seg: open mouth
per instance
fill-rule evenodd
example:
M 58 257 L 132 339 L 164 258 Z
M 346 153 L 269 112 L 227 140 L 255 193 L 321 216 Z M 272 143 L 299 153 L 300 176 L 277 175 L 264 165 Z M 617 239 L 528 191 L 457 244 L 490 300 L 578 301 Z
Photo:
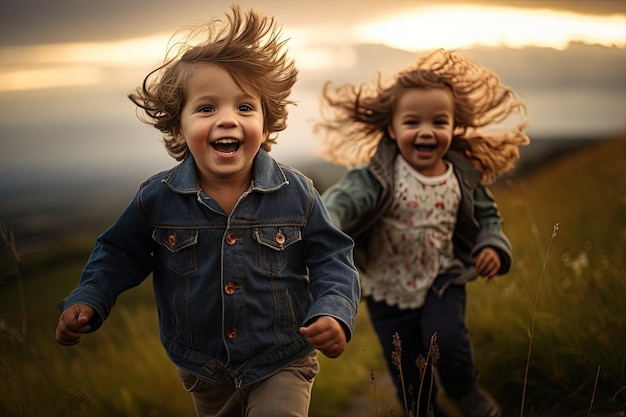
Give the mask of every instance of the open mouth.
M 238 150 L 240 146 L 240 141 L 233 139 L 221 139 L 212 143 L 211 146 L 217 151 L 221 153 L 228 154 L 234 153 Z
M 414 147 L 417 151 L 428 152 L 432 152 L 436 150 L 437 146 L 436 144 L 415 144 Z

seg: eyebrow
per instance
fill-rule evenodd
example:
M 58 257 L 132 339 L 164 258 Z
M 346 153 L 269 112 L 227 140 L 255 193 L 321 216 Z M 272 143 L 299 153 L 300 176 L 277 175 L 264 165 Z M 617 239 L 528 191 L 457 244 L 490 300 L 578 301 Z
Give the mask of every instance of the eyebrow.
M 222 96 L 218 94 L 204 94 L 193 97 L 190 101 L 196 102 L 201 101 L 216 101 L 220 100 Z M 260 97 L 256 97 L 251 95 L 247 93 L 237 94 L 235 97 L 235 102 L 257 101 L 258 103 L 262 103 Z

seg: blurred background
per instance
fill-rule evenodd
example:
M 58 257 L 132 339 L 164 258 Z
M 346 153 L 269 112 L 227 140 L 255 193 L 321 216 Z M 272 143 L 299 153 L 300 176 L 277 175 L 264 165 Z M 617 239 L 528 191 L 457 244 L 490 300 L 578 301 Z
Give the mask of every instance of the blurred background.
M 102 201 L 123 191 L 126 198 L 147 176 L 175 165 L 162 146 L 160 132 L 136 119 L 134 106 L 126 97 L 163 58 L 169 37 L 182 26 L 224 16 L 230 1 L 111 1 L 103 2 L 26 0 L 18 2 L 1 2 L 0 12 L 0 219 L 11 222 L 22 238 L 57 234 L 49 227 L 61 225 L 66 233 L 70 231 L 61 214 L 92 197 Z M 457 49 L 496 72 L 504 83 L 514 88 L 527 103 L 530 122 L 529 133 L 538 152 L 541 139 L 559 139 L 558 145 L 573 145 L 578 139 L 601 138 L 624 132 L 626 124 L 626 1 L 448 1 L 392 0 L 383 2 L 366 0 L 300 2 L 284 0 L 240 1 L 244 8 L 256 8 L 276 17 L 289 41 L 289 50 L 301 73 L 292 97 L 299 105 L 291 107 L 287 130 L 282 132 L 272 154 L 279 160 L 294 165 L 313 177 L 322 189 L 326 183 L 321 178 L 311 124 L 318 115 L 318 94 L 324 81 L 361 82 L 373 80 L 377 70 L 385 77 L 412 63 L 421 50 L 439 47 Z
M 420 52 L 439 47 L 454 49 L 496 72 L 527 103 L 531 144 L 523 148 L 517 170 L 493 187 L 516 255 L 512 271 L 502 279 L 468 285 L 468 320 L 483 384 L 505 405 L 505 416 L 529 416 L 624 416 L 626 405 L 626 97 L 626 0 L 478 0 L 474 1 L 372 0 L 245 0 L 238 3 L 276 17 L 301 74 L 293 92 L 287 130 L 281 133 L 271 155 L 309 174 L 321 192 L 344 171 L 319 158 L 311 124 L 318 118 L 318 95 L 324 82 L 370 82 L 379 71 L 384 79 L 414 62 Z M 177 163 L 165 152 L 159 131 L 139 121 L 128 96 L 161 61 L 171 34 L 180 27 L 224 16 L 231 1 L 163 0 L 142 1 L 25 0 L 0 2 L 0 222 L 4 224 L 0 267 L 0 416 L 152 416 L 193 415 L 192 407 L 160 345 L 150 283 L 123 294 L 105 326 L 72 349 L 60 347 L 53 340 L 58 303 L 76 284 L 97 235 L 112 223 L 146 178 Z M 400 415 L 365 308 L 360 308 L 354 338 L 341 358 L 323 361 L 314 389 L 311 417 L 356 417 Z

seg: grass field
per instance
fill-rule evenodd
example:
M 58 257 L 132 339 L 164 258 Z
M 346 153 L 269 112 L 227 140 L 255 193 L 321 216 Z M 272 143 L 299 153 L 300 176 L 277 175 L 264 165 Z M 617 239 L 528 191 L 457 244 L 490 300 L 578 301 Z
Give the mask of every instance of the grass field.
M 504 404 L 506 416 L 520 416 L 524 391 L 524 416 L 623 416 L 626 405 L 626 244 L 626 140 L 622 138 L 593 145 L 525 176 L 502 180 L 493 189 L 505 220 L 505 230 L 513 243 L 515 258 L 511 273 L 490 282 L 480 281 L 469 284 L 468 321 L 482 383 Z M 60 242 L 50 250 L 25 256 L 16 269 L 8 251 L 2 252 L 0 280 L 0 416 L 192 416 L 191 400 L 181 387 L 173 367 L 159 344 L 150 281 L 122 295 L 105 326 L 70 349 L 54 344 L 54 331 L 58 315 L 56 305 L 76 283 L 95 237 L 90 235 Z M 356 398 L 373 404 L 365 417 L 400 415 L 392 391 L 378 383 L 385 371 L 380 352 L 363 307 L 359 313 L 355 336 L 340 359 L 323 359 L 313 395 L 310 417 L 339 417 Z

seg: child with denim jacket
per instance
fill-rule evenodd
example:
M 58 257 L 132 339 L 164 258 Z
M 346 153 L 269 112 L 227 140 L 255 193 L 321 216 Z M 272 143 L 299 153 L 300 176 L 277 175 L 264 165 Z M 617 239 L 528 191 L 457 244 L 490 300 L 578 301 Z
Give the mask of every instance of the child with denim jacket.
M 334 223 L 356 240 L 355 260 L 359 269 L 363 294 L 399 398 L 408 412 L 424 416 L 435 410 L 428 405 L 434 402 L 436 385 L 429 381 L 436 380 L 465 416 L 484 417 L 501 415 L 500 405 L 479 386 L 473 354 L 465 323 L 466 283 L 480 275 L 489 279 L 509 271 L 511 260 L 511 246 L 501 227 L 502 221 L 496 202 L 486 186 L 512 168 L 519 154 L 518 146 L 527 144 L 525 107 L 512 90 L 502 85 L 494 73 L 453 52 L 437 50 L 423 54 L 413 66 L 401 71 L 387 85 L 379 79 L 371 85 L 326 84 L 323 90 L 322 120 L 315 126 L 323 141 L 322 156 L 351 168 L 342 179 L 322 195 Z M 431 364 L 436 362 L 436 375 L 431 373 L 431 366 L 416 366 L 416 359 L 420 356 Z
M 157 174 L 143 183 L 132 202 L 111 227 L 99 236 L 77 287 L 65 298 L 55 337 L 61 345 L 78 344 L 83 333 L 93 332 L 103 324 L 120 293 L 137 285 L 152 274 L 162 344 L 192 398 L 198 416 L 307 416 L 313 382 L 318 370 L 317 349 L 330 358 L 339 357 L 351 337 L 360 296 L 358 275 L 352 261 L 353 240 L 335 227 L 311 181 L 297 171 L 274 160 L 268 153 L 276 140 L 276 134 L 286 128 L 288 97 L 298 74 L 292 60 L 288 59 L 274 19 L 233 6 L 225 21 L 216 19 L 191 31 L 185 43 L 176 43 L 161 66 L 146 76 L 143 85 L 128 97 L 146 114 L 143 120 L 162 131 L 168 153 L 181 163 L 171 170 Z

